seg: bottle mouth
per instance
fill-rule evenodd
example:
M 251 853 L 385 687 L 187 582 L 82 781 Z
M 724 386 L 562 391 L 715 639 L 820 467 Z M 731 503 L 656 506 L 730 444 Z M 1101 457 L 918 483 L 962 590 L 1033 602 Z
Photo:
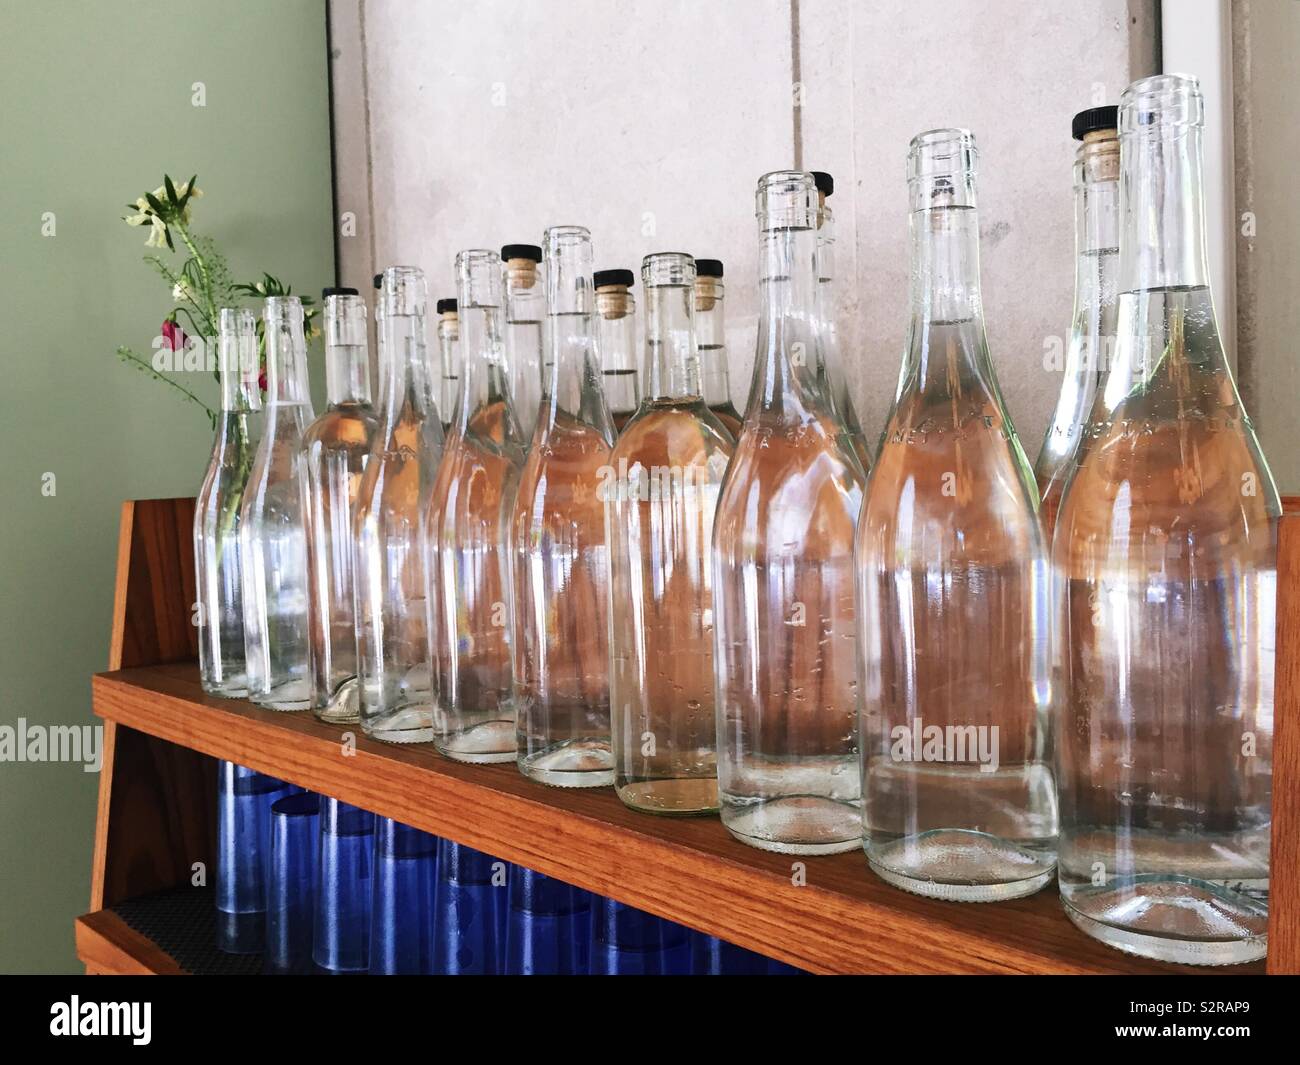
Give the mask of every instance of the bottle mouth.
M 814 176 L 810 173 L 799 171 L 776 171 L 760 176 L 756 191 L 756 212 L 762 231 L 771 231 L 817 228 L 821 201 Z
M 391 266 L 384 272 L 382 289 L 383 293 L 382 305 L 385 316 L 406 316 L 424 313 L 427 300 L 427 285 L 424 273 L 420 268 L 409 266 Z
M 968 129 L 954 127 L 929 130 L 918 134 L 910 141 L 908 152 L 908 182 L 948 177 L 952 178 L 964 175 L 975 175 L 978 162 L 978 151 L 974 135 Z
M 1197 77 L 1187 74 L 1172 73 L 1153 76 L 1136 81 L 1127 87 L 1121 95 L 1119 109 L 1119 129 L 1121 134 L 1152 132 L 1162 129 L 1202 127 L 1204 123 L 1204 100 Z
M 458 253 L 455 260 L 455 269 L 458 285 L 458 309 L 463 310 L 468 307 L 499 307 L 502 303 L 502 262 L 499 253 L 486 249 L 468 249 Z
M 647 287 L 684 286 L 693 286 L 696 279 L 696 270 L 694 258 L 689 253 L 669 252 L 647 254 L 643 259 L 641 271 L 643 285 Z
M 277 323 L 288 323 L 296 320 L 301 321 L 303 317 L 303 310 L 300 298 L 296 296 L 267 296 L 264 301 L 263 316 L 265 321 Z

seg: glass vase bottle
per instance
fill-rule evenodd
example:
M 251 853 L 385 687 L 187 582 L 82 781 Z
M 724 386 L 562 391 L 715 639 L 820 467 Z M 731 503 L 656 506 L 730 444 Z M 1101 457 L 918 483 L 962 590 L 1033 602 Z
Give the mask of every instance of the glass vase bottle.
M 319 719 L 333 723 L 359 722 L 356 610 L 354 579 L 356 501 L 378 423 L 371 401 L 366 306 L 354 288 L 324 289 L 327 408 L 305 432 L 303 442 L 308 577 L 311 596 L 311 639 L 314 712 Z
M 427 286 L 423 272 L 416 267 L 396 266 L 387 269 L 383 279 L 380 354 L 381 408 L 379 424 L 358 493 L 356 508 L 358 627 L 362 728 L 372 738 L 395 743 L 430 742 L 433 738 L 434 695 L 429 650 L 426 553 L 421 518 L 443 450 L 442 427 L 434 395 L 436 384 L 428 349 L 426 327 Z
M 625 269 L 595 271 L 593 278 L 596 296 L 597 322 L 597 342 L 602 366 L 604 394 L 616 432 L 621 432 L 638 408 L 640 396 L 638 381 L 635 300 L 631 292 L 634 280 L 633 271 Z
M 437 327 L 440 356 L 440 371 L 441 375 L 438 399 L 438 408 L 441 414 L 444 434 L 449 431 L 451 415 L 455 409 L 459 383 L 460 352 L 457 302 L 454 297 L 437 300 L 436 309 L 439 317 Z
M 263 331 L 266 353 L 267 393 L 265 429 L 252 465 L 241 511 L 241 550 L 243 555 L 245 639 L 250 699 L 269 709 L 288 711 L 308 710 L 312 702 L 309 627 L 309 595 L 303 491 L 304 466 L 301 449 L 304 430 L 315 419 L 308 387 L 302 304 L 296 296 L 268 297 L 264 302 Z
M 864 845 L 871 867 L 887 882 L 922 895 L 960 901 L 994 901 L 1033 893 L 1050 881 L 1055 863 L 1057 811 L 1051 756 L 1052 669 L 1049 574 L 1032 475 L 1003 402 L 987 348 L 979 284 L 974 138 L 966 130 L 945 129 L 919 134 L 910 145 L 911 324 L 897 392 L 865 494 L 855 547 L 859 578 Z
M 608 528 L 611 576 L 610 614 L 611 716 L 616 792 L 626 805 L 645 812 L 675 815 L 712 813 L 718 809 L 717 787 L 711 543 L 719 486 L 735 442 L 704 401 L 695 336 L 695 262 L 688 254 L 664 253 L 646 256 L 641 270 L 646 302 L 645 391 L 638 411 L 619 439 L 600 487 Z
M 734 439 L 740 431 L 741 418 L 731 398 L 725 329 L 723 263 L 715 259 L 696 259 L 695 326 L 702 387 L 705 403 Z
M 524 775 L 545 784 L 567 787 L 601 786 L 613 783 L 609 714 L 608 559 L 603 503 L 597 492 L 603 470 L 608 469 L 614 433 L 601 384 L 601 364 L 596 345 L 590 232 L 580 226 L 548 228 L 543 239 L 547 295 L 547 377 L 533 441 L 519 479 L 510 526 L 513 577 L 512 652 L 519 769 Z
M 505 357 L 501 260 L 494 251 L 467 250 L 456 255 L 461 353 L 461 380 L 457 406 L 426 513 L 431 580 L 430 629 L 439 703 L 435 742 L 441 754 L 465 762 L 514 761 L 516 756 L 516 726 L 509 641 L 509 555 L 506 543 L 509 515 L 526 446 L 512 405 Z
M 1118 307 L 1114 357 L 1097 395 L 1060 508 L 1054 547 L 1054 568 L 1065 593 L 1066 707 L 1059 743 L 1062 826 L 1060 886 L 1067 913 L 1085 932 L 1121 950 L 1167 961 L 1228 965 L 1265 956 L 1269 893 L 1278 495 L 1220 343 L 1208 279 L 1202 179 L 1203 101 L 1196 78 L 1163 74 L 1136 82 L 1123 93 L 1119 110 L 1121 151 Z
M 506 340 L 506 360 L 509 371 L 509 388 L 513 407 L 526 447 L 531 443 L 538 417 L 543 375 L 543 327 L 545 315 L 545 289 L 541 275 L 542 248 L 527 244 L 512 244 L 501 247 L 501 260 L 504 265 Z
M 221 308 L 219 315 L 218 367 L 222 399 L 213 451 L 196 501 L 194 535 L 200 675 L 203 691 L 230 699 L 248 696 L 245 649 L 241 555 L 239 543 L 241 503 L 252 465 L 254 450 L 252 418 L 261 405 L 259 391 L 255 386 L 258 362 L 255 318 L 250 311 Z
M 718 706 L 718 772 L 722 822 L 738 839 L 762 849 L 799 854 L 837 853 L 857 848 L 861 838 L 861 789 L 857 750 L 857 706 L 854 535 L 865 476 L 834 404 L 818 380 L 818 198 L 811 173 L 775 172 L 760 178 L 757 193 L 761 304 L 754 376 L 739 438 L 721 490 L 714 522 L 713 568 Z
M 1114 344 L 1119 230 L 1119 145 L 1115 105 L 1087 109 L 1073 117 L 1073 137 L 1081 142 L 1074 162 L 1074 190 L 1076 261 L 1074 307 L 1069 339 L 1065 348 L 1061 391 L 1035 465 L 1042 519 L 1050 544 L 1064 486 L 1072 468 L 1083 430 L 1090 415 L 1100 375 L 1104 372 Z
M 812 174 L 817 188 L 820 214 L 817 229 L 818 280 L 816 303 L 816 315 L 820 330 L 818 375 L 821 386 L 829 396 L 863 470 L 868 472 L 871 467 L 870 451 L 853 401 L 843 363 L 837 323 L 834 272 L 835 227 L 833 213 L 828 201 L 834 190 L 833 176 L 826 172 L 815 170 Z

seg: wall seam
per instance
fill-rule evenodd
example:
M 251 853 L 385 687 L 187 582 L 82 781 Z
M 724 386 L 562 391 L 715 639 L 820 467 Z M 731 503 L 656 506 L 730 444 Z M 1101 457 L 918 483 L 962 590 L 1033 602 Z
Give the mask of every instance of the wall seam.
M 803 167 L 803 146 L 802 121 L 803 93 L 801 63 L 800 26 L 800 13 L 799 0 L 790 0 L 790 41 L 791 55 L 793 168 L 801 171 Z
M 374 205 L 374 171 L 370 89 L 368 73 L 368 49 L 366 31 L 366 0 L 359 0 L 359 29 L 365 144 L 367 211 L 367 227 L 369 239 L 370 260 L 367 279 L 378 269 L 376 238 L 376 219 Z

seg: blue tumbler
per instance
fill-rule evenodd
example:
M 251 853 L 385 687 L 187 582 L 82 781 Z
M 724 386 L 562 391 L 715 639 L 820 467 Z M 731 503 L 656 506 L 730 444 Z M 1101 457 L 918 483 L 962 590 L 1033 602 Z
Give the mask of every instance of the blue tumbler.
M 437 838 L 385 817 L 376 818 L 375 845 L 375 873 L 371 915 L 370 946 L 370 973 L 375 974 L 428 974 L 434 972 L 434 911 Z
M 276 800 L 295 790 L 292 785 L 227 761 L 218 762 L 218 824 L 216 886 L 216 943 L 219 950 L 235 954 L 254 954 L 262 951 L 265 941 L 268 859 L 271 829 L 271 807 Z
M 319 852 L 319 796 L 308 792 L 298 792 L 278 799 L 271 808 L 271 842 L 267 892 L 265 971 L 270 974 L 302 974 L 312 972 L 315 883 Z
M 687 927 L 665 919 L 661 919 L 661 940 L 664 958 L 663 967 L 663 975 L 691 975 L 692 945 L 696 933 Z
M 316 972 L 330 974 L 366 973 L 369 963 L 369 935 L 371 916 L 372 864 L 374 856 L 374 815 L 332 798 L 324 798 L 321 806 L 319 855 L 313 954 Z
M 693 932 L 692 936 L 691 971 L 693 975 L 766 975 L 769 971 L 769 958 L 703 933 Z
M 516 865 L 511 870 L 509 889 L 509 910 L 507 922 L 505 972 L 510 975 L 567 975 L 586 974 L 589 969 L 591 922 L 590 897 L 587 892 L 558 880 Z
M 434 926 L 434 972 L 446 975 L 495 975 L 501 971 L 501 949 L 499 945 L 500 912 L 505 910 L 505 864 L 474 849 L 440 838 L 437 845 L 437 877 Z
M 617 901 L 602 897 L 594 897 L 591 905 L 592 919 L 590 971 L 593 975 L 668 975 L 672 970 L 672 962 L 666 949 L 666 939 L 679 938 L 685 944 L 685 935 L 674 937 L 672 929 L 681 927 Z

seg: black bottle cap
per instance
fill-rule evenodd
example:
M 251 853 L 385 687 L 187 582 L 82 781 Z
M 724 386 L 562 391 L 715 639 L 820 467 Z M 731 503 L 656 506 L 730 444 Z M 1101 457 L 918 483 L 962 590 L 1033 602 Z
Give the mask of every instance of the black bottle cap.
M 705 277 L 720 278 L 724 276 L 723 262 L 716 259 L 709 259 L 697 258 L 695 262 L 697 278 Z
M 597 288 L 608 286 L 618 286 L 633 287 L 635 274 L 630 269 L 607 269 L 595 271 L 593 275 L 593 285 Z
M 830 173 L 822 171 L 811 171 L 811 175 L 813 176 L 816 189 L 825 197 L 829 197 L 833 194 L 834 188 L 834 179 Z
M 527 259 L 538 263 L 542 262 L 542 251 L 539 246 L 524 244 L 507 244 L 501 248 L 500 254 L 503 261 L 507 261 L 511 259 Z
M 374 274 L 373 281 L 373 287 L 377 290 L 382 289 L 383 277 L 382 273 Z
M 1100 130 L 1116 130 L 1118 126 L 1118 108 L 1114 105 L 1106 105 L 1087 109 L 1078 113 L 1073 117 L 1071 129 L 1073 140 L 1083 140 L 1086 134 Z
M 438 300 L 436 304 L 436 313 L 441 314 L 458 311 L 458 302 L 456 298 L 444 298 Z
M 355 296 L 359 294 L 357 289 L 349 287 L 327 287 L 322 290 L 321 297 L 323 301 L 331 296 Z

